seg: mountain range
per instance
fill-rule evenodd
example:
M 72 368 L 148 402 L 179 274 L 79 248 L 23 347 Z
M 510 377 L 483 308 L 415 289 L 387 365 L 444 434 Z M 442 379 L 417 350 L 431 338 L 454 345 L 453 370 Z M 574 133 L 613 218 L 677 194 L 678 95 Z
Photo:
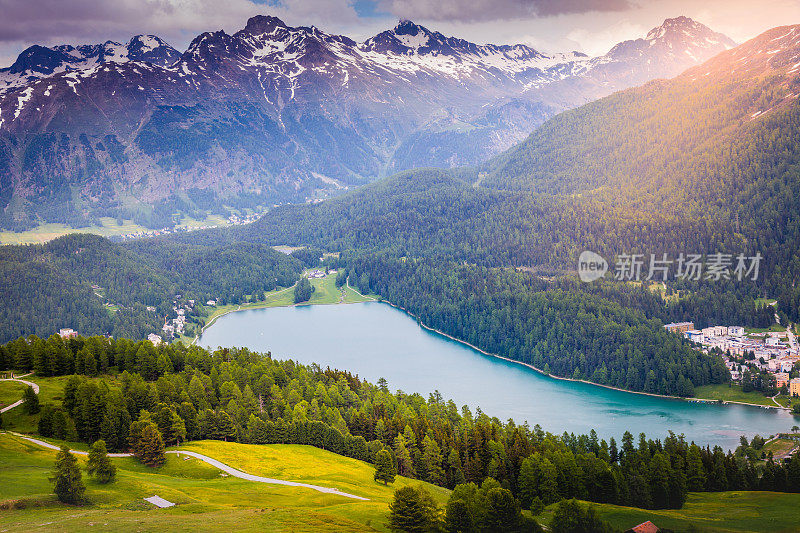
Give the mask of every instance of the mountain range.
M 147 225 L 160 225 L 176 211 L 215 210 L 221 207 L 253 207 L 321 198 L 408 167 L 477 164 L 515 144 L 556 113 L 654 78 L 672 76 L 736 45 L 729 39 L 686 17 L 669 19 L 640 39 L 620 43 L 603 56 L 592 58 L 577 52 L 545 54 L 524 45 L 481 45 L 442 35 L 407 20 L 361 43 L 311 27 L 289 27 L 276 17 L 256 16 L 232 36 L 222 31 L 202 33 L 181 54 L 155 36 L 136 36 L 126 45 L 111 42 L 89 46 L 30 47 L 0 77 L 0 227 L 19 229 L 50 220 L 79 226 L 100 215 L 132 218 Z

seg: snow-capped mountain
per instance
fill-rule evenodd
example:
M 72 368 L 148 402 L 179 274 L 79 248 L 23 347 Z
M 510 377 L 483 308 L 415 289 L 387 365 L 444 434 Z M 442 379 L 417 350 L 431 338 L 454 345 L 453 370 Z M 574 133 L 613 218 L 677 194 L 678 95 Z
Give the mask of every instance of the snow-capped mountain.
M 110 40 L 102 44 L 73 46 L 69 45 L 61 45 L 50 47 L 35 45 L 24 50 L 10 67 L 0 69 L 0 92 L 10 88 L 21 87 L 33 81 L 62 72 L 85 70 L 106 62 L 144 61 L 160 66 L 167 66 L 175 62 L 182 54 L 155 35 L 136 35 L 125 45 Z
M 0 209 L 28 204 L 45 219 L 40 206 L 63 202 L 65 187 L 80 189 L 84 206 L 101 206 L 105 214 L 121 210 L 120 191 L 147 204 L 172 200 L 184 190 L 205 189 L 244 205 L 259 205 L 314 197 L 321 190 L 339 190 L 393 171 L 416 166 L 478 163 L 523 139 L 542 122 L 559 111 L 654 77 L 668 76 L 707 59 L 732 44 L 728 39 L 687 18 L 670 19 L 643 39 L 621 43 L 599 59 L 578 53 L 546 54 L 524 45 L 481 45 L 442 35 L 407 20 L 361 43 L 311 27 L 291 27 L 274 17 L 257 15 L 232 36 L 222 31 L 202 33 L 180 54 L 156 37 L 135 37 L 126 46 L 113 43 L 80 47 L 31 47 L 9 68 L 0 71 Z M 58 176 L 55 182 L 41 176 Z
M 392 30 L 383 32 L 367 40 L 360 48 L 369 58 L 390 68 L 406 71 L 429 70 L 448 76 L 456 77 L 481 75 L 495 77 L 502 76 L 523 83 L 544 83 L 576 74 L 583 70 L 589 58 L 584 54 L 575 52 L 546 55 L 525 45 L 480 45 L 461 39 L 445 36 L 438 32 L 434 32 L 404 19 Z
M 663 24 L 649 31 L 645 37 L 621 42 L 612 47 L 607 54 L 586 60 L 579 75 L 560 80 L 544 88 L 538 87 L 550 100 L 568 106 L 597 99 L 619 90 L 639 85 L 656 78 L 670 78 L 736 45 L 731 39 L 687 17 L 682 16 L 665 20 Z

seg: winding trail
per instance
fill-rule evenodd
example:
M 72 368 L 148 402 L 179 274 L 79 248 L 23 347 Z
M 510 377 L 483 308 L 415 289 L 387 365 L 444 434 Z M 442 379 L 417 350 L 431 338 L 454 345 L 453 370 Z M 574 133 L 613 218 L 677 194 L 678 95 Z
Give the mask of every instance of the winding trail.
M 776 394 L 775 396 L 771 397 L 771 400 L 779 407 L 783 409 L 787 409 L 783 406 L 775 399 L 778 395 Z
M 25 384 L 32 387 L 37 396 L 39 392 L 39 386 L 35 383 L 16 378 L 6 378 L 4 379 L 0 379 L 0 381 L 13 381 Z M 0 414 L 10 410 L 22 404 L 24 400 L 20 398 L 20 400 L 1 409 L 0 410 Z M 31 375 L 30 373 L 19 377 L 26 377 Z
M 335 488 L 259 476 L 247 473 L 229 466 L 215 459 L 196 452 L 185 450 L 169 450 L 164 453 L 190 456 L 205 462 L 234 477 L 255 482 L 305 488 L 328 494 L 369 502 L 370 499 L 341 491 Z M 8 433 L 42 447 L 53 450 L 60 450 L 60 447 L 42 440 L 11 431 L 1 432 Z M 1 381 L 17 381 L 33 387 L 35 393 L 39 394 L 39 386 L 34 383 L 14 378 L 0 380 Z M 108 453 L 108 457 L 131 457 L 132 453 Z M 2 413 L 21 404 L 23 399 L 2 409 Z M 70 450 L 70 453 L 86 456 L 89 452 L 77 450 Z

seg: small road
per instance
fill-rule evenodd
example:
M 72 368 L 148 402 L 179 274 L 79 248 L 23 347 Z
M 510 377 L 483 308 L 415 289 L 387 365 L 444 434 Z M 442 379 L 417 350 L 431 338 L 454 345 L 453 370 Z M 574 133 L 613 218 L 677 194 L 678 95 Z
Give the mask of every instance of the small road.
M 4 379 L 0 379 L 0 381 L 13 381 L 17 382 L 22 383 L 28 386 L 31 386 L 36 394 L 40 393 L 39 392 L 39 386 L 35 383 L 16 378 L 8 378 Z M 0 410 L 0 414 L 10 410 L 22 404 L 24 400 L 20 399 L 20 400 L 1 409 Z M 26 377 L 31 374 L 27 374 L 20 377 Z
M 305 483 L 289 481 L 252 475 L 233 468 L 217 460 L 196 452 L 181 450 L 165 452 L 181 455 L 187 455 L 203 461 L 235 477 L 257 482 L 282 485 L 307 488 L 325 493 L 339 495 L 345 497 L 365 501 L 370 499 L 359 496 L 343 492 L 334 488 L 324 487 Z
M 791 351 L 795 353 L 799 352 L 798 351 L 798 348 L 797 341 L 796 337 L 792 331 L 792 329 L 791 325 L 786 329 L 787 333 Z
M 307 488 L 323 493 L 337 495 L 348 498 L 365 501 L 370 501 L 367 498 L 347 493 L 334 488 L 259 476 L 254 475 L 238 470 L 210 457 L 192 451 L 180 450 L 171 450 L 164 453 L 190 456 L 205 462 L 223 471 L 230 475 L 238 478 L 256 482 L 279 485 Z M 34 444 L 53 450 L 60 450 L 60 447 L 42 440 L 14 432 L 7 432 Z M 0 380 L 1 381 L 17 381 L 33 387 L 35 393 L 39 394 L 39 386 L 34 383 L 14 378 Z M 108 457 L 131 457 L 132 453 L 108 453 Z M 21 400 L 2 409 L 2 413 L 21 404 Z M 70 450 L 71 453 L 79 455 L 88 455 L 88 451 Z

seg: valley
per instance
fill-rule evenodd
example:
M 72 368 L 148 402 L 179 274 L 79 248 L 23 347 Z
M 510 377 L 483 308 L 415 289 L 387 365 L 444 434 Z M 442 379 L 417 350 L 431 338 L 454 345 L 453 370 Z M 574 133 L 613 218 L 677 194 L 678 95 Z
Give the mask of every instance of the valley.
M 19 233 L 51 222 L 77 228 L 97 224 L 104 217 L 129 219 L 152 230 L 172 225 L 181 216 L 225 215 L 227 207 L 262 212 L 276 204 L 319 201 L 402 170 L 420 167 L 454 167 L 479 164 L 513 146 L 558 112 L 659 77 L 670 77 L 736 44 L 731 39 L 687 17 L 668 19 L 641 38 L 621 42 L 598 58 L 572 51 L 546 54 L 522 44 L 481 45 L 443 34 L 406 20 L 359 43 L 347 37 L 303 26 L 292 27 L 272 15 L 252 16 L 238 32 L 212 31 L 197 35 L 182 54 L 154 36 L 135 36 L 126 46 L 113 42 L 82 46 L 29 47 L 10 68 L 0 69 L 0 172 L 7 178 L 0 183 L 0 228 Z
M 780 432 L 788 432 L 796 419 L 789 413 L 749 406 L 693 403 L 677 399 L 651 397 L 603 388 L 591 384 L 553 379 L 518 364 L 487 355 L 425 329 L 403 312 L 377 302 L 346 306 L 278 308 L 237 312 L 218 319 L 198 340 L 199 345 L 211 349 L 221 346 L 241 346 L 257 351 L 269 350 L 277 359 L 289 358 L 303 364 L 315 364 L 323 368 L 346 369 L 371 382 L 385 377 L 390 388 L 424 395 L 436 390 L 444 397 L 499 418 L 541 425 L 544 430 L 555 432 L 580 432 L 590 428 L 606 439 L 619 434 L 634 426 L 648 435 L 664 439 L 670 430 L 700 445 L 721 446 L 725 450 L 737 448 L 741 434 L 751 438 L 757 434 L 767 437 Z
M 40 10 L 41 32 L 20 8 L 6 13 L 22 40 L 11 41 L 0 19 L 0 57 L 17 57 L 0 72 L 0 531 L 156 530 L 379 531 L 430 533 L 552 533 L 794 531 L 800 490 L 800 351 L 800 21 L 778 1 L 727 3 L 724 18 L 714 10 L 639 3 L 462 3 L 347 2 L 329 12 L 307 0 L 256 5 L 244 0 L 224 13 L 213 3 L 161 3 L 137 20 L 137 0 L 125 5 L 130 20 L 104 8 L 56 32 L 52 25 L 86 8 L 64 0 L 63 11 Z

